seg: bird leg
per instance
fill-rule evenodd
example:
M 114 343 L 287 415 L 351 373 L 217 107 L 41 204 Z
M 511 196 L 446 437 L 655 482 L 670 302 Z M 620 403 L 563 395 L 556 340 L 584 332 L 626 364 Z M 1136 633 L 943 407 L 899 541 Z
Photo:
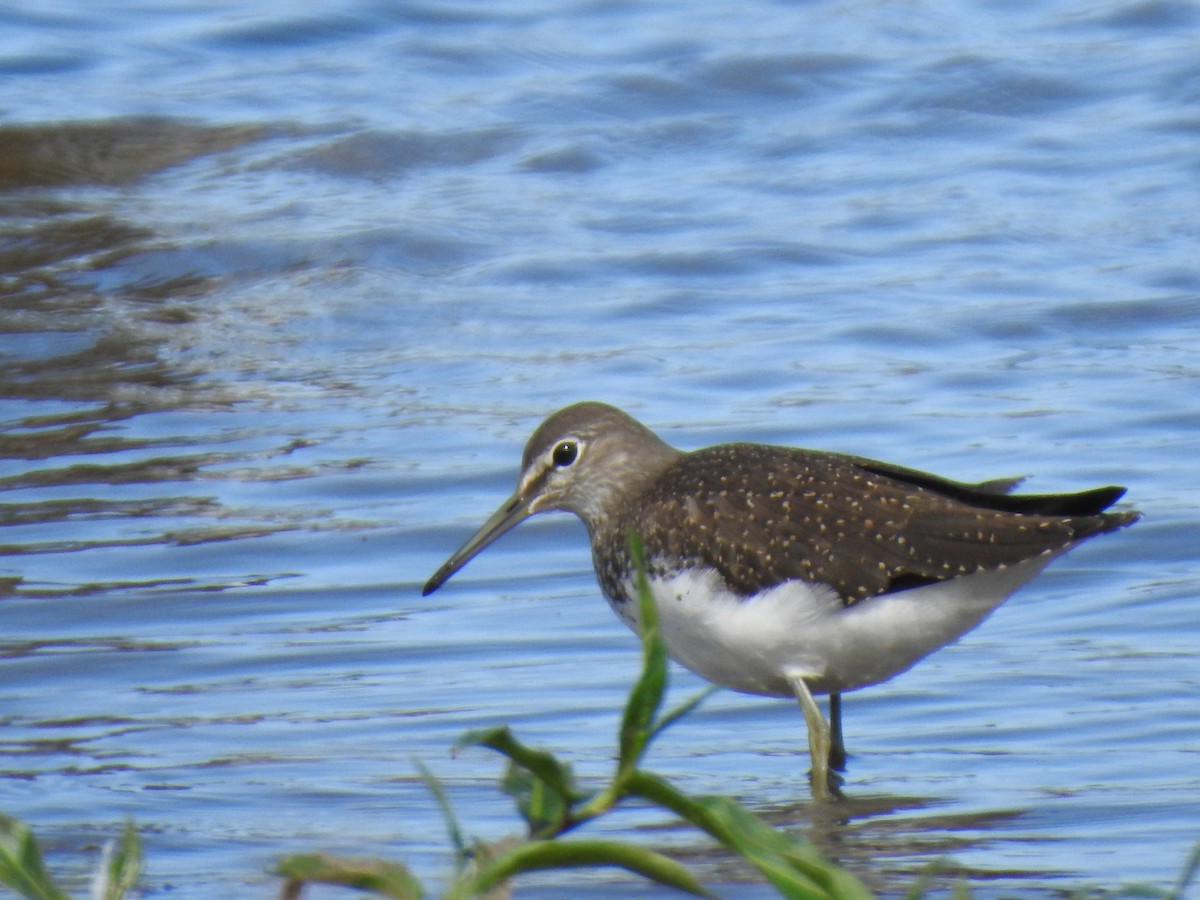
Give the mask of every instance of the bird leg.
M 807 685 L 799 675 L 789 675 L 788 680 L 799 702 L 807 724 L 811 764 L 811 773 L 812 791 L 815 799 L 822 800 L 830 799 L 834 794 L 830 780 L 829 762 L 832 745 L 830 727 L 823 717 L 820 710 Z
M 831 734 L 831 743 L 829 755 L 829 764 L 830 768 L 839 772 L 845 772 L 847 756 L 843 738 L 841 708 L 841 697 L 840 693 L 830 692 L 829 697 L 829 719 Z

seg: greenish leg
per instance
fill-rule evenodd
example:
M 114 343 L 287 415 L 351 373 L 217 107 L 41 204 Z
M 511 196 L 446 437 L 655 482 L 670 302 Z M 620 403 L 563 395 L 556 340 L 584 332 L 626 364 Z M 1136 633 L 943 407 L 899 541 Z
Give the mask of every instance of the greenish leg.
M 830 783 L 829 758 L 832 744 L 830 729 L 808 687 L 801 676 L 791 675 L 788 679 L 799 702 L 807 724 L 811 764 L 812 793 L 817 800 L 830 799 L 833 795 Z

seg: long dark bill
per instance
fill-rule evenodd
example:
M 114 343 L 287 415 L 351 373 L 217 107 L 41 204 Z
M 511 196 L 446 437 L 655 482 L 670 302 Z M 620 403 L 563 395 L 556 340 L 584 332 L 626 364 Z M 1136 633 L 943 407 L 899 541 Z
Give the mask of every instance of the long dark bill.
M 474 557 L 496 540 L 531 515 L 527 500 L 514 494 L 489 518 L 471 538 L 442 565 L 426 583 L 422 590 L 422 596 L 428 595 L 436 590 Z

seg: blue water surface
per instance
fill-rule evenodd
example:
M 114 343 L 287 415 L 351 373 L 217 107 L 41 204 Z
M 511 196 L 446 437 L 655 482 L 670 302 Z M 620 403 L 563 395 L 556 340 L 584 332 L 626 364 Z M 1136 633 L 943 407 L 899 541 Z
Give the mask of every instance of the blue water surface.
M 1193 464 L 1200 428 L 1200 6 L 1187 3 L 580 2 L 103 3 L 10 4 L 0 15 L 0 811 L 32 826 L 63 883 L 82 893 L 101 846 L 131 816 L 147 845 L 144 897 L 274 897 L 281 854 L 314 850 L 401 858 L 436 890 L 452 863 L 439 812 L 413 761 L 437 773 L 468 832 L 490 840 L 519 830 L 492 754 L 448 749 L 464 730 L 503 723 L 573 762 L 585 784 L 599 786 L 610 770 L 620 707 L 639 662 L 639 646 L 599 598 L 583 526 L 567 516 L 533 521 L 491 548 L 436 595 L 420 598 L 421 583 L 513 488 L 524 438 L 550 410 L 589 397 L 623 406 L 681 448 L 749 439 L 853 452 L 969 480 L 1024 475 L 1035 492 L 1123 483 L 1144 521 L 1073 551 L 970 635 L 892 682 L 846 697 L 847 799 L 832 812 L 810 802 L 803 721 L 792 703 L 720 693 L 661 739 L 646 764 L 687 792 L 727 794 L 817 844 L 886 896 L 900 896 L 934 859 L 985 896 L 1052 896 L 1085 885 L 1172 885 L 1200 836 L 1200 490 Z M 631 808 L 589 831 L 677 852 L 722 896 L 772 894 L 698 834 L 649 809 Z M 628 874 L 600 871 L 524 879 L 517 896 L 646 896 L 652 889 Z M 703 685 L 673 669 L 673 701 Z

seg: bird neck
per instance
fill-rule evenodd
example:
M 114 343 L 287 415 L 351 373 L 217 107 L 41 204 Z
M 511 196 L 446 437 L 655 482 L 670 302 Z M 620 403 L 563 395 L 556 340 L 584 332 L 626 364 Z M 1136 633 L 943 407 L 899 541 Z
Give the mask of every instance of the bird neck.
M 627 450 L 622 448 L 607 448 L 608 458 L 603 472 L 595 473 L 573 510 L 585 523 L 594 540 L 597 533 L 615 527 L 638 508 L 639 501 L 670 466 L 684 454 L 648 432 L 646 440 Z

